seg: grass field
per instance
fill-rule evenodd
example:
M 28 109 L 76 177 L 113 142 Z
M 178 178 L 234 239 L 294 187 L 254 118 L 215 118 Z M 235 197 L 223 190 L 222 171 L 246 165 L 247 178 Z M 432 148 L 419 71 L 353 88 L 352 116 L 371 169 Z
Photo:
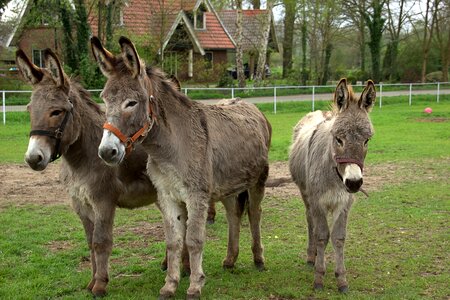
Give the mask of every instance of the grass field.
M 444 100 L 437 104 L 425 97 L 411 106 L 405 105 L 404 99 L 383 99 L 385 106 L 381 109 L 376 106 L 371 115 L 376 133 L 370 143 L 366 162 L 368 171 L 378 182 L 367 199 L 359 195 L 350 215 L 345 253 L 350 291 L 346 297 L 337 293 L 333 271 L 334 261 L 331 244 L 327 249 L 327 271 L 324 290 L 318 293 L 312 290 L 313 270 L 305 265 L 306 229 L 303 203 L 296 197 L 267 197 L 263 203 L 263 219 L 262 230 L 267 270 L 259 273 L 252 265 L 248 221 L 244 220 L 241 232 L 240 255 L 235 269 L 227 272 L 220 267 L 226 252 L 227 227 L 222 205 L 218 205 L 217 222 L 207 229 L 208 238 L 204 255 L 204 266 L 207 282 L 202 292 L 203 299 L 444 299 L 450 298 L 449 250 L 450 192 L 450 101 Z M 84 289 L 91 275 L 86 259 L 88 252 L 81 224 L 68 205 L 27 205 L 2 204 L 0 200 L 0 299 L 87 299 L 92 298 Z M 165 273 L 158 268 L 165 252 L 160 230 L 161 216 L 154 206 L 131 211 L 118 209 L 115 230 L 115 243 L 111 261 L 110 282 L 108 299 L 155 299 L 164 282 Z M 260 105 L 273 126 L 273 143 L 270 155 L 271 161 L 286 161 L 293 126 L 310 109 L 305 103 L 281 103 L 277 115 L 271 114 L 271 105 Z M 25 113 L 8 116 L 8 122 L 0 132 L 0 163 L 22 163 L 27 144 L 29 126 Z M 188 278 L 183 278 L 177 292 L 177 299 L 183 299 L 188 285 Z M 433 107 L 433 114 L 427 116 L 422 112 L 425 106 Z

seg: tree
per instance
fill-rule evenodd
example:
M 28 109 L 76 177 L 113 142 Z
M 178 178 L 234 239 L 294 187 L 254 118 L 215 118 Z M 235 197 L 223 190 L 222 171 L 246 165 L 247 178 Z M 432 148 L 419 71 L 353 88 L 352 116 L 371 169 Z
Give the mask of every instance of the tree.
M 381 57 L 381 42 L 383 34 L 385 22 L 386 21 L 383 17 L 382 12 L 387 0 L 372 0 L 370 3 L 369 10 L 363 12 L 364 19 L 369 30 L 370 36 L 369 46 L 371 55 L 372 69 L 372 78 L 378 83 L 381 79 L 380 63 Z
M 258 51 L 258 59 L 255 77 L 254 80 L 254 85 L 257 86 L 261 85 L 262 80 L 265 73 L 266 60 L 267 56 L 267 51 L 272 21 L 272 12 L 273 4 L 271 1 L 267 1 L 267 12 L 263 19 L 262 26 L 262 37 L 260 41 L 260 45 Z
M 302 85 L 306 85 L 306 82 L 308 78 L 309 73 L 307 70 L 307 63 L 306 59 L 307 45 L 308 34 L 307 27 L 307 20 L 306 1 L 302 0 L 301 5 L 302 9 L 301 20 L 301 38 L 302 58 L 301 77 L 301 81 Z
M 447 1 L 442 1 L 442 7 L 438 8 L 437 19 L 435 23 L 436 31 L 436 36 L 441 56 L 442 70 L 443 74 L 442 81 L 444 82 L 448 82 L 449 78 L 448 76 L 450 60 L 450 3 Z
M 238 84 L 239 87 L 245 87 L 246 84 L 243 63 L 243 56 L 242 39 L 243 35 L 242 14 L 242 0 L 236 0 L 236 11 L 237 15 L 236 22 L 236 64 Z
M 364 16 L 365 10 L 366 12 L 367 0 L 350 0 L 346 1 L 343 1 L 344 15 L 348 17 L 355 28 L 357 29 L 358 33 L 359 58 L 359 65 L 361 73 L 363 74 L 366 72 L 366 68 L 365 64 L 366 60 L 366 28 Z
M 292 69 L 293 50 L 294 28 L 296 16 L 296 0 L 283 0 L 284 7 L 285 11 L 284 20 L 284 28 L 283 51 L 283 69 L 282 74 L 283 78 L 286 78 Z
M 409 18 L 411 7 L 408 11 L 406 8 L 406 0 L 387 0 L 387 13 L 388 17 L 387 22 L 387 30 L 389 34 L 390 39 L 388 43 L 384 61 L 383 66 L 385 77 L 391 81 L 398 80 L 397 64 L 398 50 L 401 37 L 402 30 L 405 23 Z M 396 5 L 396 8 L 393 6 Z
M 437 12 L 440 0 L 426 0 L 426 8 L 424 16 L 424 25 L 422 45 L 422 62 L 421 81 L 422 83 L 426 82 L 426 76 L 427 66 L 429 55 L 432 40 L 433 36 L 434 24 L 437 17 Z

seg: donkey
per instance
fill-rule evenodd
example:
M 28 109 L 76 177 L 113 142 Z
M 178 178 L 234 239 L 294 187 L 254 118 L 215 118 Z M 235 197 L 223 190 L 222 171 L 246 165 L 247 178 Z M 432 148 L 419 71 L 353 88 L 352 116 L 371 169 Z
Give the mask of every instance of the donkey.
M 210 199 L 222 201 L 226 209 L 229 230 L 227 255 L 223 263 L 223 267 L 233 267 L 238 255 L 239 231 L 244 201 L 247 206 L 253 242 L 252 247 L 254 262 L 258 269 L 264 270 L 263 249 L 260 232 L 261 204 L 268 175 L 268 153 L 271 136 L 271 126 L 265 117 L 254 105 L 241 101 L 231 105 L 208 105 L 192 101 L 169 84 L 160 70 L 145 66 L 131 41 L 124 37 L 119 38 L 122 54 L 115 56 L 105 49 L 98 38 L 92 37 L 91 42 L 92 50 L 102 72 L 108 79 L 102 94 L 106 107 L 107 121 L 98 153 L 107 164 L 116 165 L 121 163 L 134 142 L 142 143 L 148 155 L 147 171 L 158 192 L 158 201 L 163 215 L 168 255 L 168 268 L 164 285 L 159 292 L 162 299 L 173 297 L 179 282 L 179 260 L 184 237 L 189 254 L 191 271 L 187 299 L 199 299 L 205 278 L 202 266 L 202 255 L 205 237 L 206 215 Z
M 290 150 L 289 161 L 290 172 L 294 181 L 298 186 L 306 208 L 308 231 L 307 264 L 315 266 L 314 289 L 323 289 L 323 278 L 326 270 L 324 254 L 331 233 L 331 239 L 335 252 L 336 267 L 335 274 L 339 291 L 344 293 L 348 291 L 344 261 L 344 246 L 348 214 L 354 199 L 352 194 L 360 191 L 363 180 L 363 166 L 368 147 L 368 143 L 374 132 L 371 122 L 368 115 L 374 105 L 376 94 L 374 83 L 369 80 L 360 97 L 356 97 L 345 79 L 342 79 L 337 86 L 334 97 L 332 112 L 316 111 L 308 114 L 298 122 L 294 129 L 293 138 L 293 143 Z M 332 214 L 331 226 L 327 225 L 327 213 Z
M 33 87 L 31 101 L 27 107 L 30 113 L 31 125 L 30 139 L 25 159 L 29 166 L 36 171 L 44 170 L 50 162 L 62 157 L 60 176 L 71 197 L 73 208 L 78 215 L 84 227 L 91 258 L 92 278 L 87 287 L 97 297 L 105 294 L 108 281 L 108 263 L 113 243 L 112 231 L 116 207 L 134 208 L 153 203 L 157 201 L 157 192 L 145 171 L 147 155 L 140 146 L 127 157 L 122 165 L 112 168 L 106 165 L 97 154 L 102 135 L 102 127 L 105 117 L 99 106 L 91 100 L 89 93 L 77 83 L 66 76 L 57 57 L 51 50 L 47 48 L 44 52 L 45 68 L 40 68 L 33 64 L 22 50 L 16 52 L 16 61 L 22 75 Z M 184 268 L 189 268 L 189 262 L 183 259 Z

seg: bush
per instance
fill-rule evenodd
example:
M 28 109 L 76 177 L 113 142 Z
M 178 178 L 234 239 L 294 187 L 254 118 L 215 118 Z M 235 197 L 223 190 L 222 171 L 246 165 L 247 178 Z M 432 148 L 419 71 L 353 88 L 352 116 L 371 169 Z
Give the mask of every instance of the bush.
M 225 70 L 220 77 L 218 82 L 217 87 L 234 87 L 234 82 L 232 77 L 227 70 Z

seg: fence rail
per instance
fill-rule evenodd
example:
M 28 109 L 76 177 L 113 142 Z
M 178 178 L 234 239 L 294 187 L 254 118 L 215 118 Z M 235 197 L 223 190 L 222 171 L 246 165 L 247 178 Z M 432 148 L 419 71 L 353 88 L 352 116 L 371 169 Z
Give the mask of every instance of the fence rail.
M 247 101 L 255 103 L 273 103 L 273 112 L 277 113 L 277 103 L 289 101 L 311 101 L 311 111 L 315 111 L 315 101 L 332 100 L 335 85 L 324 85 L 320 86 L 282 86 L 258 87 L 236 88 L 238 87 L 224 88 L 188 87 L 181 89 L 184 93 L 193 99 L 199 100 L 205 103 L 212 104 L 217 103 L 220 99 L 237 97 L 246 98 Z M 450 94 L 450 82 L 439 82 L 435 83 L 426 83 L 376 84 L 379 107 L 381 108 L 383 104 L 383 97 L 403 95 L 408 97 L 408 104 L 412 104 L 413 95 L 426 94 L 436 95 L 436 102 L 440 102 L 440 95 L 445 94 Z M 26 110 L 25 104 L 28 102 L 31 91 L 5 90 L 0 90 L 2 97 L 2 104 L 3 124 L 6 124 L 6 114 L 9 112 Z M 91 89 L 88 91 L 96 97 L 102 90 L 100 89 Z M 361 90 L 365 86 L 361 84 L 351 85 L 355 91 Z

